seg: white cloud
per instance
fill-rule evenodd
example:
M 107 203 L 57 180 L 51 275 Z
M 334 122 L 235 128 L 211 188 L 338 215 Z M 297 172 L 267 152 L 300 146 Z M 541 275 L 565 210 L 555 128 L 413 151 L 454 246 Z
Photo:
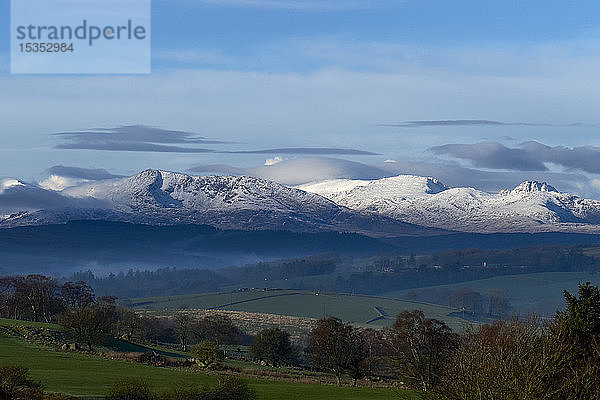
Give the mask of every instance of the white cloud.
M 596 191 L 600 193 L 600 179 L 594 178 L 596 179 L 591 179 L 590 183 L 591 185 L 595 190 Z
M 52 209 L 69 207 L 84 208 L 109 208 L 111 205 L 105 202 L 89 198 L 78 199 L 70 198 L 51 190 L 47 190 L 30 184 L 25 184 L 12 182 L 0 192 L 0 214 L 4 215 L 20 211 L 46 209 Z
M 335 41 L 314 51 L 314 58 L 323 57 L 323 65 L 336 67 L 305 73 L 236 72 L 234 63 L 228 71 L 204 70 L 162 71 L 149 76 L 0 76 L 0 119 L 7 128 L 2 133 L 4 141 L 23 153 L 0 149 L 4 174 L 32 179 L 32 169 L 37 173 L 58 161 L 74 164 L 110 165 L 115 171 L 130 172 L 150 167 L 179 170 L 195 164 L 217 164 L 223 162 L 223 155 L 197 154 L 184 155 L 108 154 L 92 151 L 66 150 L 40 153 L 58 143 L 46 133 L 98 127 L 142 124 L 196 132 L 202 136 L 238 142 L 240 150 L 247 150 L 249 142 L 257 148 L 316 147 L 358 148 L 383 154 L 386 159 L 426 161 L 425 148 L 452 142 L 475 142 L 485 135 L 493 141 L 508 134 L 520 141 L 537 140 L 552 146 L 600 145 L 596 127 L 472 127 L 407 129 L 383 127 L 379 124 L 410 120 L 453 119 L 487 119 L 501 121 L 528 121 L 545 123 L 600 122 L 600 115 L 594 104 L 600 103 L 600 78 L 596 72 L 600 67 L 598 51 L 581 52 L 582 56 L 539 50 L 540 56 L 521 65 L 522 55 L 516 51 L 490 50 L 497 66 L 485 73 L 487 67 L 479 67 L 473 53 L 450 49 L 438 56 L 432 47 L 421 49 L 422 55 L 401 44 L 354 44 L 340 40 L 341 54 L 326 58 Z M 287 50 L 282 42 L 264 55 L 283 59 L 293 53 L 297 60 L 310 51 L 308 42 Z M 227 155 L 243 165 L 263 163 L 265 159 L 258 155 Z M 20 117 L 25 108 L 38 117 L 25 120 Z M 368 65 L 370 59 L 383 60 L 382 68 Z M 351 71 L 357 56 L 364 69 Z
M 39 183 L 39 186 L 45 189 L 55 191 L 61 191 L 66 188 L 76 186 L 80 184 L 88 182 L 88 180 L 84 179 L 73 178 L 60 176 L 56 175 L 52 175 L 47 178 Z
M 4 192 L 6 190 L 13 187 L 20 186 L 25 186 L 25 184 L 16 179 L 10 178 L 2 178 L 4 179 L 0 179 L 0 194 Z
M 306 183 L 324 180 L 340 178 L 371 179 L 375 179 L 392 175 L 383 169 L 357 162 L 341 159 L 321 157 L 308 157 L 286 160 L 282 160 L 274 164 L 266 164 L 262 166 L 245 168 L 234 167 L 223 165 L 218 165 L 199 166 L 191 169 L 192 172 L 199 173 L 211 173 L 215 172 L 240 175 L 241 174 L 255 176 L 261 178 L 275 181 L 287 185 L 298 185 Z
M 266 159 L 264 164 L 265 166 L 269 166 L 274 165 L 283 161 L 283 158 L 279 156 L 277 156 L 273 158 Z

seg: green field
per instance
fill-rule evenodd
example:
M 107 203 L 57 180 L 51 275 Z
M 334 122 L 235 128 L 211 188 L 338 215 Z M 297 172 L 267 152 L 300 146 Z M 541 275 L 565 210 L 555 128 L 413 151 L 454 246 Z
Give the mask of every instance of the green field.
M 404 297 L 411 291 L 417 291 L 427 289 L 444 289 L 454 290 L 466 287 L 482 293 L 492 290 L 502 291 L 511 302 L 515 311 L 524 314 L 533 312 L 542 315 L 552 315 L 556 310 L 564 308 L 563 290 L 567 290 L 574 294 L 577 290 L 577 284 L 589 281 L 596 285 L 600 284 L 600 274 L 594 274 L 582 272 L 546 272 L 540 273 L 501 276 L 482 280 L 471 281 L 448 285 L 443 285 L 426 288 L 404 290 L 387 293 L 386 296 L 400 298 Z
M 318 319 L 327 316 L 334 316 L 351 323 L 358 325 L 365 325 L 369 321 L 381 315 L 377 308 L 385 313 L 389 318 L 371 322 L 374 327 L 389 325 L 400 312 L 407 310 L 419 309 L 423 311 L 427 317 L 445 320 L 450 326 L 457 327 L 464 325 L 464 321 L 458 318 L 448 316 L 453 310 L 447 307 L 390 298 L 356 295 L 317 293 L 312 291 L 294 290 L 275 290 L 267 291 L 258 290 L 252 291 L 175 296 L 131 299 L 131 304 L 135 310 L 156 311 L 171 311 L 179 309 L 217 309 L 258 313 L 274 314 Z
M 217 377 L 187 370 L 168 368 L 160 368 L 124 361 L 107 359 L 101 357 L 77 353 L 46 350 L 15 337 L 10 337 L 0 332 L 0 365 L 20 365 L 28 367 L 33 378 L 42 381 L 46 391 L 67 393 L 72 395 L 101 398 L 112 385 L 124 377 L 138 377 L 147 380 L 154 390 L 160 391 L 170 388 L 175 384 L 184 385 L 201 385 L 214 383 Z M 303 400 L 308 399 L 366 399 L 392 399 L 397 397 L 391 389 L 339 387 L 330 385 L 315 385 L 265 380 L 249 379 L 251 386 L 256 389 L 259 399 Z M 1 320 L 0 325 L 6 326 L 10 324 L 26 325 L 20 321 L 17 323 Z

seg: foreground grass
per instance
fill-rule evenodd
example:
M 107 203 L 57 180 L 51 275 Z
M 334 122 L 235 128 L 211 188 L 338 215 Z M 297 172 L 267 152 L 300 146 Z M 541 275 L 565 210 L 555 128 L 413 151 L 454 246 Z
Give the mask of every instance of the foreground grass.
M 28 367 L 33 378 L 41 381 L 47 391 L 66 393 L 81 396 L 96 396 L 101 399 L 112 385 L 124 377 L 138 377 L 148 381 L 154 391 L 162 391 L 176 385 L 201 385 L 215 383 L 217 375 L 209 375 L 178 369 L 159 368 L 118 360 L 112 360 L 90 355 L 43 350 L 20 339 L 6 336 L 0 333 L 0 366 L 9 365 L 20 365 Z M 258 399 L 307 400 L 334 399 L 365 400 L 393 399 L 397 397 L 391 389 L 360 388 L 342 387 L 250 379 L 251 386 L 257 390 Z

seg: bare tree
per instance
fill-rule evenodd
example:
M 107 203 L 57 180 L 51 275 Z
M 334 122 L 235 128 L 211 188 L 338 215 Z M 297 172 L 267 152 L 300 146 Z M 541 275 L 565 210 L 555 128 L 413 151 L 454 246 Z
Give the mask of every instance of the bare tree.
M 82 281 L 74 282 L 70 282 L 70 281 L 63 284 L 60 288 L 60 292 L 63 299 L 67 306 L 73 308 L 84 307 L 94 302 L 95 297 L 93 288 L 88 285 Z
M 197 323 L 193 317 L 188 314 L 184 312 L 180 312 L 175 316 L 174 320 L 175 322 L 174 333 L 178 340 L 182 351 L 187 351 L 187 346 L 196 338 L 197 332 Z
M 23 301 L 22 305 L 28 308 L 34 321 L 38 321 L 51 322 L 53 314 L 56 314 L 60 306 L 60 302 L 57 296 L 58 287 L 55 279 L 41 275 L 29 275 L 25 277 L 18 277 L 15 282 L 15 295 Z
M 316 327 L 310 332 L 308 352 L 311 360 L 314 365 L 320 368 L 333 372 L 336 376 L 338 385 L 341 385 L 341 378 L 344 373 L 348 373 L 354 380 L 354 383 L 365 375 L 367 368 L 366 361 L 369 354 L 368 346 L 365 339 L 361 334 L 360 330 L 334 317 L 318 320 Z
M 399 377 L 415 389 L 420 389 L 424 392 L 430 391 L 439 383 L 445 361 L 451 355 L 456 343 L 456 336 L 443 321 L 425 318 L 423 312 L 419 310 L 406 311 L 399 314 L 393 326 L 387 333 L 390 338 L 393 353 L 394 363 L 398 371 Z
M 69 309 L 60 316 L 60 324 L 69 331 L 70 331 L 77 342 L 87 345 L 88 350 L 92 350 L 93 345 L 102 343 L 108 337 L 113 333 L 115 324 L 118 319 L 118 314 L 114 304 L 100 301 L 83 307 Z

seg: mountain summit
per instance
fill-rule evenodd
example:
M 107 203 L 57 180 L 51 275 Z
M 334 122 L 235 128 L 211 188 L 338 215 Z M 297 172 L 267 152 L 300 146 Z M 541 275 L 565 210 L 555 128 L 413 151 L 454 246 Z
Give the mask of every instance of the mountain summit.
M 525 181 L 519 185 L 512 190 L 505 189 L 499 193 L 504 195 L 509 194 L 530 193 L 539 192 L 554 192 L 558 193 L 558 190 L 553 187 L 545 182 L 529 181 Z

